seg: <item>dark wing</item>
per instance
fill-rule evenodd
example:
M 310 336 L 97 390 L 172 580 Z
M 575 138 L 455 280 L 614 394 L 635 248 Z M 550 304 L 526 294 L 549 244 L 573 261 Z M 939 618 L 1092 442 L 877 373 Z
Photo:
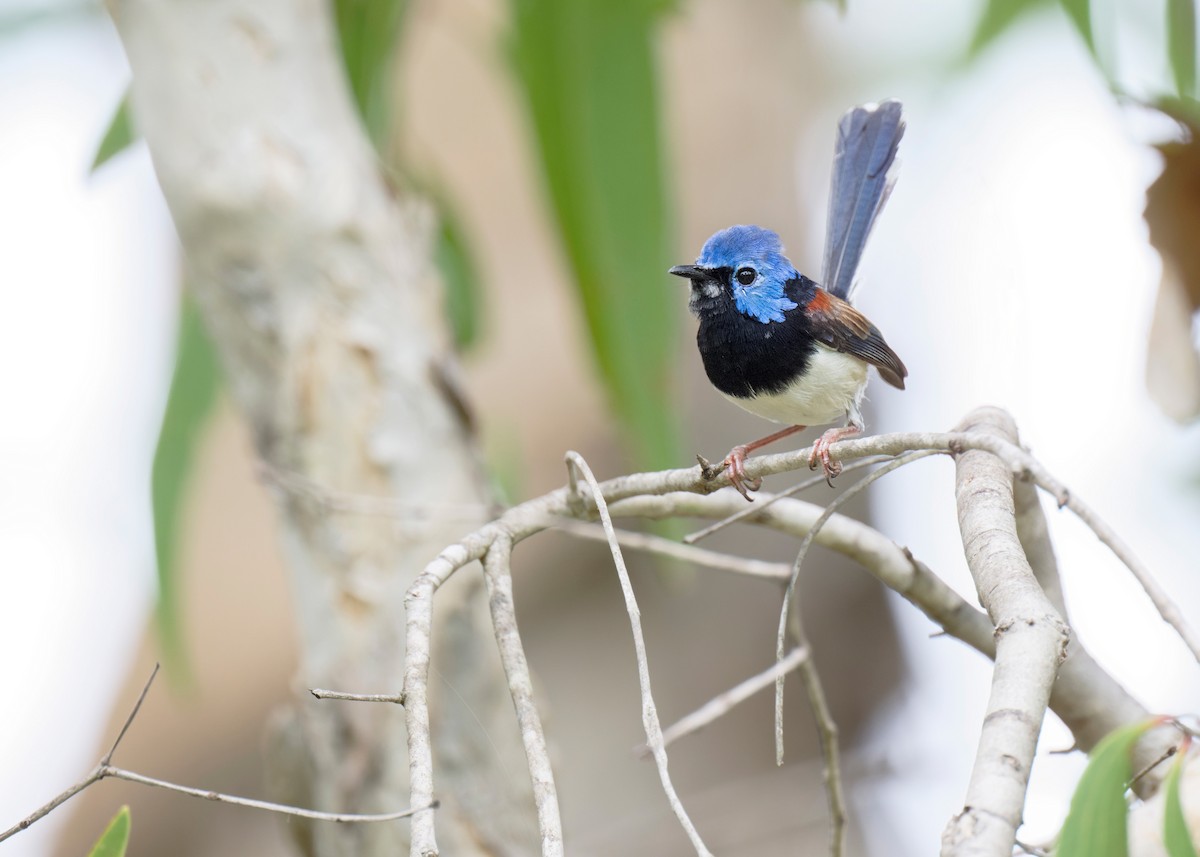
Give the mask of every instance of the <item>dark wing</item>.
M 887 344 L 879 331 L 866 317 L 847 302 L 818 287 L 813 296 L 804 307 L 814 338 L 838 351 L 853 355 L 876 367 L 883 379 L 897 389 L 905 389 L 904 379 L 908 374 L 905 366 L 898 356 Z
M 898 146 L 905 129 L 900 101 L 888 100 L 880 104 L 853 108 L 839 121 L 831 183 L 822 284 L 836 297 L 848 299 L 861 256 L 872 227 L 890 194 L 895 178 L 892 170 Z

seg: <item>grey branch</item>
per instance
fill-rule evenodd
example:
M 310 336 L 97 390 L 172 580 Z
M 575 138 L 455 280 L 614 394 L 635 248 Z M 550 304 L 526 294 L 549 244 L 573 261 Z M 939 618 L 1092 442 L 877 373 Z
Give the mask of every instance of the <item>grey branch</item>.
M 534 699 L 531 675 L 518 630 L 510 570 L 512 542 L 507 536 L 494 541 L 483 562 L 491 613 L 499 650 L 524 743 L 536 806 L 543 857 L 563 857 L 563 835 L 557 796 L 545 735 Z
M 569 486 L 520 504 L 446 549 L 426 568 L 408 592 L 407 651 L 404 684 L 410 755 L 412 806 L 427 806 L 433 795 L 427 688 L 434 593 L 460 568 L 483 558 L 498 538 L 510 539 L 514 544 L 556 524 L 554 519 L 565 516 L 658 518 L 685 517 L 723 518 L 747 509 L 743 498 L 730 491 L 709 492 L 724 484 L 723 479 L 706 482 L 698 468 L 621 476 L 597 485 L 588 493 L 572 470 Z M 969 604 L 908 551 L 874 529 L 810 503 L 765 494 L 744 521 L 804 538 L 823 515 L 826 519 L 812 541 L 854 559 L 885 584 L 906 598 L 946 631 L 989 657 L 996 657 L 996 643 L 990 618 Z M 1148 713 L 1075 642 L 1055 681 L 1049 703 L 1075 735 L 1078 748 L 1089 751 L 1109 730 L 1147 718 Z M 1078 502 L 1025 451 L 1008 440 L 974 432 L 893 434 L 845 441 L 833 446 L 834 457 L 842 461 L 881 455 L 892 457 L 919 450 L 956 454 L 978 449 L 1003 462 L 1004 479 L 1028 478 L 1067 507 Z M 807 450 L 750 460 L 750 476 L 785 472 L 807 466 Z M 437 854 L 431 813 L 417 811 L 413 821 L 414 855 Z M 1171 743 L 1162 730 L 1154 730 L 1138 745 L 1138 757 L 1151 762 Z M 1152 770 L 1142 784 L 1151 791 L 1162 776 Z M 605 526 L 610 543 L 624 537 Z M 1023 538 L 1035 539 L 1025 521 L 1021 531 Z M 1102 532 L 1107 528 L 1093 520 L 1093 530 Z M 1037 573 L 1047 579 L 1048 567 L 1042 566 Z M 644 546 L 662 547 L 650 539 Z
M 403 705 L 404 699 L 403 694 L 371 693 L 367 694 L 353 693 L 317 688 L 313 688 L 309 691 L 316 699 L 324 699 L 367 702 L 382 702 Z
M 970 450 L 957 457 L 956 502 L 965 555 L 981 601 L 996 627 L 996 653 L 991 692 L 963 810 L 952 819 L 943 835 L 942 857 L 1009 857 L 1021 822 L 1027 785 L 1046 708 L 1060 665 L 1066 658 L 1070 631 L 1036 580 L 1017 534 L 1012 471 L 993 454 Z M 1015 444 L 1015 428 L 1005 412 L 983 409 L 971 415 L 970 432 L 986 432 Z
M 627 606 L 636 653 L 642 699 L 642 717 L 647 739 L 647 744 L 655 760 L 663 787 L 673 811 L 687 834 L 699 857 L 711 857 L 711 853 L 706 847 L 678 797 L 669 776 L 668 763 L 661 726 L 651 691 L 648 663 L 640 620 L 640 613 L 603 493 L 587 463 L 578 453 L 568 452 L 566 457 L 570 468 L 575 468 L 586 481 L 607 534 L 611 551 Z

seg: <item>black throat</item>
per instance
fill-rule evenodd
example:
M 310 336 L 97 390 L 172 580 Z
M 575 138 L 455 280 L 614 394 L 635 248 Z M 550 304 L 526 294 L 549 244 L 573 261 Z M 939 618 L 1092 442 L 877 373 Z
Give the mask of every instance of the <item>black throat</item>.
M 739 398 L 750 398 L 756 395 L 780 393 L 805 371 L 817 347 L 804 308 L 815 294 L 816 283 L 802 275 L 785 283 L 785 295 L 798 306 L 786 312 L 783 322 L 763 322 L 743 314 L 737 309 L 730 284 L 731 269 L 713 271 L 715 279 L 692 283 L 690 308 L 700 319 L 697 342 L 708 378 L 722 393 Z

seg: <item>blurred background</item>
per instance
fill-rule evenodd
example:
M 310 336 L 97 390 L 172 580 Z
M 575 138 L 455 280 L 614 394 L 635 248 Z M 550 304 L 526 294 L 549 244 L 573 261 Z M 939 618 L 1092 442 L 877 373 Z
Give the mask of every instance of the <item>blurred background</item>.
M 896 96 L 908 109 L 899 184 L 874 234 L 856 299 L 911 369 L 907 392 L 871 384 L 870 430 L 945 430 L 980 403 L 1010 409 L 1035 456 L 1114 524 L 1196 622 L 1200 440 L 1191 418 L 1191 310 L 1186 293 L 1151 325 L 1164 267 L 1143 220 L 1146 190 L 1163 166 L 1152 144 L 1184 138 L 1179 124 L 1146 104 L 1193 92 L 1159 3 L 1093 2 L 1087 28 L 1053 2 L 926 3 L 691 0 L 673 2 L 568 3 L 576 18 L 532 0 L 411 1 L 405 4 L 338 4 L 344 49 L 367 126 L 398 186 L 430 193 L 443 220 L 438 244 L 451 319 L 492 476 L 511 502 L 561 486 L 565 449 L 582 451 L 602 479 L 637 467 L 686 466 L 697 450 L 712 458 L 766 430 L 711 391 L 700 366 L 683 288 L 664 268 L 694 259 L 707 235 L 731 223 L 759 223 L 780 232 L 798 269 L 817 273 L 835 121 L 849 105 Z M 146 151 L 119 112 L 129 74 L 116 33 L 100 5 L 3 0 L 0 24 L 0 552 L 0 828 L 9 826 L 91 769 L 157 659 L 168 664 L 118 757 L 123 767 L 198 787 L 261 796 L 260 736 L 274 708 L 305 693 L 273 513 L 246 429 L 224 392 L 199 328 L 180 325 L 179 248 Z M 800 599 L 845 743 L 855 854 L 928 854 L 962 799 L 989 684 L 990 667 L 848 562 L 813 554 Z M 630 751 L 642 739 L 636 673 L 622 601 L 605 547 L 547 534 L 517 552 L 516 599 L 553 746 L 571 852 L 689 854 L 651 766 Z M 775 768 L 768 694 L 672 749 L 675 783 L 717 854 L 819 854 L 827 833 L 815 734 L 797 682 L 789 684 L 788 764 Z M 632 557 L 661 717 L 669 723 L 771 662 L 778 605 L 776 587 L 702 571 L 681 584 Z M 1153 711 L 1194 711 L 1200 703 L 1193 663 L 1127 575 L 1087 531 L 1048 507 L 1075 630 L 1097 658 Z M 132 855 L 289 854 L 285 824 L 265 815 L 106 781 L 2 846 L 5 855 L 80 855 L 123 802 L 133 805 Z M 883 480 L 857 510 L 975 601 L 957 535 L 951 462 L 932 459 Z M 1034 773 L 1023 840 L 1044 841 L 1058 828 L 1083 760 L 1051 716 Z M 723 533 L 716 548 L 790 561 L 796 544 L 754 530 Z M 1146 385 L 1148 352 L 1157 340 L 1185 345 L 1149 359 L 1162 369 L 1154 401 Z M 382 47 L 348 37 L 356 7 L 368 32 L 389 34 Z M 546 45 L 559 40 L 581 58 L 570 70 Z M 570 206 L 587 193 L 603 202 L 587 219 Z M 580 153 L 580 127 L 601 152 Z

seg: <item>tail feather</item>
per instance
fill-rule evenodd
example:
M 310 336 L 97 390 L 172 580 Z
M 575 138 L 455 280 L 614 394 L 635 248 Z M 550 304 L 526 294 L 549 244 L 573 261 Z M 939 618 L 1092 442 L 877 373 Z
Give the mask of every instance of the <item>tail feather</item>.
M 867 238 L 895 183 L 893 167 L 899 143 L 905 131 L 901 102 L 888 99 L 880 104 L 853 108 L 840 119 L 832 176 L 823 275 L 825 288 L 838 297 L 848 300 Z

